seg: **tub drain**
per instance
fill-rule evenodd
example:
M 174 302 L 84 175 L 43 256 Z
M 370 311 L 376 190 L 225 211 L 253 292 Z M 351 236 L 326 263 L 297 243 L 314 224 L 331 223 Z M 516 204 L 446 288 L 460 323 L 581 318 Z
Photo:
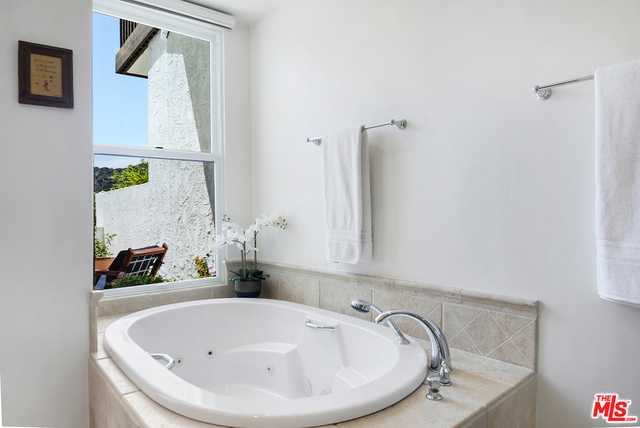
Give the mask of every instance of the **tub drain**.
M 210 348 L 205 351 L 205 356 L 210 359 L 214 358 L 215 356 L 215 352 L 213 348 Z

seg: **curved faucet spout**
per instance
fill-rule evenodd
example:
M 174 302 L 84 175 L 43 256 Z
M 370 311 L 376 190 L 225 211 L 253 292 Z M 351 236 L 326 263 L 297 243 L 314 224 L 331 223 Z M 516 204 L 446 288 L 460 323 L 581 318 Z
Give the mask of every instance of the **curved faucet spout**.
M 379 308 L 370 302 L 360 299 L 356 299 L 351 302 L 351 307 L 357 311 L 364 313 L 368 313 L 370 309 L 375 310 L 380 315 L 383 311 Z M 398 326 L 392 321 L 388 319 L 387 323 L 394 331 L 398 338 L 398 344 L 406 345 L 410 343 L 408 339 L 404 335 Z
M 390 320 L 397 317 L 404 317 L 412 319 L 422 326 L 428 334 L 431 345 L 431 357 L 430 368 L 436 372 L 440 363 L 440 358 L 444 361 L 449 370 L 453 369 L 451 362 L 451 356 L 447 341 L 441 329 L 430 319 L 412 311 L 404 310 L 390 310 L 380 314 L 375 318 L 375 322 L 379 324 Z

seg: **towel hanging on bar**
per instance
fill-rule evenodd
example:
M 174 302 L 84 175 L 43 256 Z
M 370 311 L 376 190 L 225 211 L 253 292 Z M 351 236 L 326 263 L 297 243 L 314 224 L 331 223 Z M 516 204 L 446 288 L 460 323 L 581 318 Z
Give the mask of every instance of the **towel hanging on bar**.
M 406 125 L 407 125 L 407 121 L 403 119 L 397 120 L 392 119 L 389 122 L 373 125 L 363 127 L 364 130 L 372 129 L 374 128 L 391 125 L 395 125 L 401 130 L 405 129 Z M 320 145 L 320 141 L 324 138 L 320 135 L 319 137 L 307 138 L 307 142 L 311 142 L 318 146 Z

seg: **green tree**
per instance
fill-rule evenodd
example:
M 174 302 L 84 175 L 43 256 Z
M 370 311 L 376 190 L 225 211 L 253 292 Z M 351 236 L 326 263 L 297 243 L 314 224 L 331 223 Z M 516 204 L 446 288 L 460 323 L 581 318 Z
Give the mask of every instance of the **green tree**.
M 112 178 L 116 184 L 111 188 L 115 189 L 124 188 L 141 184 L 148 182 L 148 164 L 143 158 L 140 163 L 136 165 L 129 165 L 120 171 L 114 170 Z

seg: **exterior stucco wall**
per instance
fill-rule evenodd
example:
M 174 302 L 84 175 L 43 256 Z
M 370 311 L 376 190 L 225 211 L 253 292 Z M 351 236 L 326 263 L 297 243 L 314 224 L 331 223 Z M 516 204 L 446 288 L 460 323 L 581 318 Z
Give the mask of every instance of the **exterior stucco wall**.
M 193 257 L 206 255 L 213 247 L 215 234 L 214 223 L 214 204 L 213 165 L 195 162 L 149 159 L 149 182 L 142 185 L 96 194 L 96 225 L 104 227 L 105 234 L 116 234 L 110 249 L 114 254 L 123 249 L 167 244 L 169 248 L 159 274 L 170 279 L 186 279 L 196 275 Z M 164 34 L 159 32 L 149 44 L 149 71 L 148 78 L 149 108 L 148 145 L 167 149 L 205 152 L 211 149 L 211 136 L 209 42 L 174 33 Z

